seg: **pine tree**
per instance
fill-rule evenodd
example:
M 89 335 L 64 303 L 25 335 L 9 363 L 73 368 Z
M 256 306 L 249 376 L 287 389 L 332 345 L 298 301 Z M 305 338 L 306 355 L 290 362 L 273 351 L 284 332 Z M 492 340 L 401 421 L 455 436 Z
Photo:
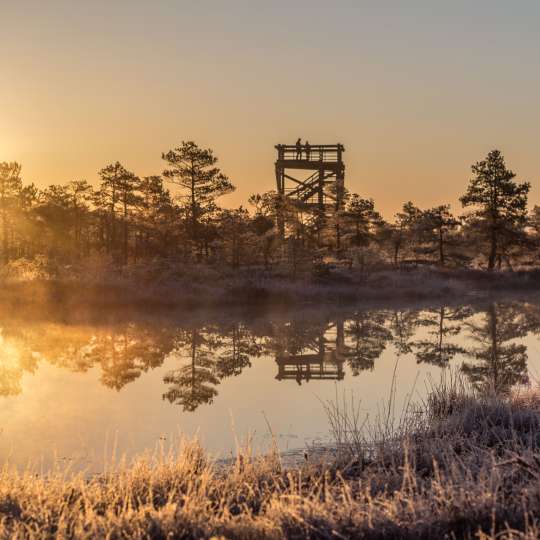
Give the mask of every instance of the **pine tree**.
M 117 208 L 120 204 L 123 229 L 122 254 L 122 260 L 123 264 L 127 264 L 128 254 L 128 225 L 130 210 L 132 206 L 136 204 L 137 200 L 136 192 L 139 179 L 131 172 L 125 169 L 118 161 L 102 169 L 99 173 L 102 180 L 99 193 L 96 202 L 101 205 L 105 205 L 107 209 L 108 217 L 107 251 L 118 260 L 117 237 Z
M 252 194 L 247 202 L 255 207 L 255 214 L 251 221 L 251 229 L 255 235 L 255 252 L 261 254 L 265 270 L 269 270 L 271 256 L 273 251 L 277 244 L 276 224 L 277 212 L 277 194 L 272 191 L 261 194 Z
M 86 180 L 76 180 L 68 183 L 67 188 L 67 192 L 70 198 L 71 202 L 73 217 L 73 232 L 76 249 L 79 255 L 85 251 L 83 244 L 84 230 L 89 214 L 89 203 L 92 199 L 93 191 L 92 187 Z M 88 237 L 85 242 L 88 243 Z
M 174 246 L 176 239 L 175 231 L 177 222 L 180 218 L 177 206 L 173 202 L 169 191 L 163 187 L 163 179 L 159 176 L 148 176 L 141 179 L 139 189 L 141 201 L 138 207 L 138 228 L 137 245 L 140 246 L 144 257 L 158 254 L 166 257 Z M 139 250 L 137 246 L 136 254 Z
M 467 191 L 460 199 L 464 207 L 470 206 L 475 207 L 472 216 L 477 219 L 478 226 L 482 228 L 489 245 L 488 262 L 488 270 L 493 270 L 498 256 L 504 255 L 504 247 L 502 243 L 504 236 L 522 228 L 526 225 L 527 211 L 527 198 L 530 187 L 530 182 L 518 183 L 514 182 L 515 173 L 506 168 L 504 158 L 500 151 L 494 150 L 488 153 L 486 159 L 478 162 L 472 166 L 473 177 L 470 181 Z
M 9 262 L 9 215 L 15 204 L 16 198 L 22 187 L 22 181 L 20 176 L 21 170 L 21 165 L 15 162 L 0 162 L 0 213 L 2 229 L 2 243 L 3 259 L 4 263 Z
M 163 175 L 182 190 L 181 196 L 184 200 L 188 209 L 189 234 L 193 244 L 201 247 L 201 218 L 208 208 L 211 208 L 216 198 L 233 191 L 234 187 L 227 176 L 216 166 L 218 160 L 214 155 L 212 150 L 199 148 L 194 141 L 183 141 L 179 147 L 162 154 L 162 158 L 167 162 L 168 168 L 164 170 Z
M 373 238 L 376 226 L 381 223 L 382 219 L 379 213 L 375 210 L 373 199 L 364 199 L 355 193 L 350 196 L 345 209 L 345 216 L 353 225 L 353 233 L 351 239 L 351 243 L 356 246 L 367 246 Z
M 423 211 L 420 220 L 419 227 L 421 236 L 428 236 L 425 239 L 429 244 L 437 246 L 429 252 L 436 251 L 438 254 L 439 264 L 443 267 L 446 263 L 447 255 L 446 250 L 449 232 L 454 231 L 460 222 L 454 217 L 450 211 L 450 205 L 442 205 Z
M 417 237 L 417 227 L 422 211 L 409 201 L 403 205 L 402 212 L 397 213 L 395 217 L 395 223 L 381 227 L 380 235 L 381 239 L 389 241 L 393 263 L 396 268 L 399 264 L 401 255 L 404 250 L 412 245 Z
M 228 209 L 222 210 L 219 217 L 220 231 L 223 243 L 228 251 L 230 263 L 233 268 L 238 268 L 241 263 L 241 258 L 249 231 L 249 213 L 242 207 L 235 209 Z

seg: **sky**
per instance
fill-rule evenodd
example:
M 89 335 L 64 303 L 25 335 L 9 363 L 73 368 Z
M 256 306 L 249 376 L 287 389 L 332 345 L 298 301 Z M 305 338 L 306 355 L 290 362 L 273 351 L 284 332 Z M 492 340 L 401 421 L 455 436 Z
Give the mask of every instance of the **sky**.
M 540 136 L 540 31 L 540 3 L 536 0 L 400 1 L 208 0 L 188 1 L 156 0 L 62 1 L 0 0 L 0 160 L 22 162 L 24 180 L 41 186 L 82 178 L 97 185 L 99 169 L 116 160 L 140 176 L 161 173 L 165 167 L 160 154 L 188 139 L 214 149 L 223 170 L 238 188 L 220 201 L 226 206 L 244 205 L 250 194 L 274 188 L 275 143 L 293 143 L 299 136 L 313 144 L 345 144 L 346 186 L 364 197 L 373 197 L 379 210 L 389 218 L 409 199 L 422 208 L 450 202 L 456 212 L 470 176 L 470 165 L 498 147 L 520 180 L 532 182 L 531 204 L 540 204 L 540 162 L 537 147 Z

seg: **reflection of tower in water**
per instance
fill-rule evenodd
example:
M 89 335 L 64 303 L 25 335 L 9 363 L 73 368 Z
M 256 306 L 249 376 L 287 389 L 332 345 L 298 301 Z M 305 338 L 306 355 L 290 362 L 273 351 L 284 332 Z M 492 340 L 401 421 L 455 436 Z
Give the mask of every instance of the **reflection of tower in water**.
M 317 380 L 342 380 L 344 376 L 344 364 L 346 357 L 344 339 L 344 322 L 340 320 L 335 323 L 331 323 L 321 330 L 321 334 L 314 339 L 308 341 L 300 351 L 292 353 L 285 347 L 280 348 L 276 355 L 276 361 L 278 368 L 277 380 L 296 380 L 299 385 L 304 381 L 308 382 L 312 379 Z

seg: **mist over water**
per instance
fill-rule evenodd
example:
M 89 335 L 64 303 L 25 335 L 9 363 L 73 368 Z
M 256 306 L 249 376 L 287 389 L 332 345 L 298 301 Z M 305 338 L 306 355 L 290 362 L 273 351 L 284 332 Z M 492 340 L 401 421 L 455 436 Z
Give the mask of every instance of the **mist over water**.
M 197 435 L 211 452 L 225 457 L 235 449 L 236 441 L 251 435 L 255 448 L 264 449 L 271 443 L 270 429 L 282 451 L 329 440 L 329 430 L 321 402 L 352 391 L 365 413 L 375 418 L 394 388 L 397 414 L 410 397 L 414 402 L 426 395 L 431 381 L 437 381 L 445 368 L 455 370 L 480 391 L 505 393 L 517 385 L 527 385 L 539 373 L 540 302 L 488 301 L 477 305 L 437 305 L 427 308 L 342 309 L 327 306 L 283 312 L 247 313 L 222 310 L 186 313 L 155 309 L 151 311 L 107 310 L 107 315 L 89 310 L 83 316 L 52 309 L 22 316 L 4 308 L 0 314 L 0 459 L 21 466 L 31 463 L 49 467 L 56 463 L 99 471 L 112 454 L 129 456 L 152 451 L 175 440 L 180 434 Z

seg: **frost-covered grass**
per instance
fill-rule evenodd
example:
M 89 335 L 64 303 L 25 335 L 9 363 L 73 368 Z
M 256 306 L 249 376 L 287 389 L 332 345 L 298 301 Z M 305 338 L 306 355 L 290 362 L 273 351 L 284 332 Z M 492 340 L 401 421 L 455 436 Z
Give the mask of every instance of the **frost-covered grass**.
M 301 464 L 285 470 L 278 455 L 253 456 L 248 449 L 241 450 L 233 464 L 225 465 L 211 461 L 196 441 L 183 441 L 174 452 L 139 459 L 132 463 L 116 465 L 102 475 L 93 477 L 56 472 L 43 476 L 30 472 L 18 473 L 6 468 L 0 473 L 0 537 L 121 538 L 329 538 L 403 539 L 442 538 L 536 538 L 540 537 L 540 396 L 534 392 L 503 398 L 473 396 L 457 384 L 436 388 L 421 408 L 411 407 L 399 423 L 390 425 L 387 419 L 367 430 L 354 408 L 342 403 L 326 404 L 334 431 L 340 438 L 340 452 L 323 462 L 309 456 Z
M 438 299 L 462 299 L 502 292 L 524 292 L 540 290 L 540 274 L 536 271 L 489 273 L 477 270 L 448 270 L 433 268 L 420 268 L 405 270 L 384 269 L 365 274 L 354 268 L 332 268 L 327 271 L 307 272 L 292 278 L 285 269 L 275 268 L 269 271 L 256 267 L 232 269 L 226 265 L 220 266 L 189 264 L 163 260 L 119 267 L 100 259 L 86 261 L 80 265 L 55 267 L 45 261 L 20 261 L 0 269 L 0 300 L 22 299 L 26 302 L 46 303 L 51 301 L 78 304 L 152 304 L 191 307 L 221 305 L 260 306 L 399 301 L 418 301 Z

